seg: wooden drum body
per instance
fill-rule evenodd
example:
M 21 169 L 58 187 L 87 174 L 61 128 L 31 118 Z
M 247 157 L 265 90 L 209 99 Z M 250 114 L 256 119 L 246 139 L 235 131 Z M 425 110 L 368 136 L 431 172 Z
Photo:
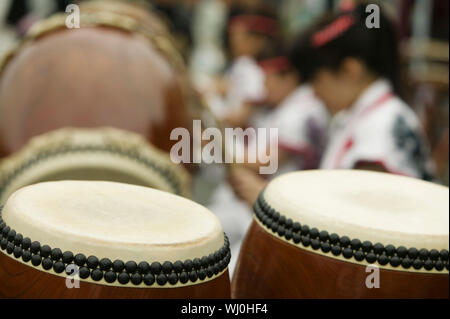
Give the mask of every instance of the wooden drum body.
M 30 271 L 29 267 L 23 264 L 19 264 L 0 252 L 0 278 L 14 278 L 13 282 L 9 281 L 3 282 L 0 288 L 0 298 L 50 298 L 54 299 L 71 298 L 83 299 L 88 298 L 104 298 L 108 299 L 115 298 L 132 298 L 136 299 L 147 298 L 171 298 L 175 299 L 194 298 L 215 298 L 226 299 L 230 298 L 230 282 L 228 270 L 215 279 L 200 284 L 175 287 L 170 287 L 170 283 L 165 283 L 168 287 L 164 288 L 145 288 L 109 286 L 87 282 L 80 282 L 79 288 L 67 288 L 66 283 L 66 278 L 49 273 Z M 69 281 L 73 286 L 72 277 L 68 275 Z M 202 280 L 197 279 L 198 283 Z
M 17 151 L 32 137 L 67 126 L 90 128 L 109 126 L 139 133 L 152 144 L 164 151 L 169 151 L 174 142 L 170 140 L 170 132 L 177 127 L 191 128 L 192 124 L 192 115 L 187 105 L 182 62 L 163 29 L 156 21 L 153 27 L 148 21 L 156 18 L 141 12 L 146 19 L 128 14 L 121 14 L 111 11 L 87 10 L 86 14 L 81 14 L 81 29 L 68 29 L 65 25 L 66 15 L 56 15 L 35 26 L 17 49 L 10 54 L 0 66 L 0 157 Z
M 378 173 L 339 171 L 311 171 L 288 174 L 275 179 L 260 195 L 255 205 L 255 218 L 242 246 L 232 283 L 232 297 L 237 298 L 449 298 L 448 255 L 448 188 L 408 178 Z
M 216 217 L 200 205 L 175 195 L 143 187 L 109 182 L 66 181 L 42 183 L 23 188 L 12 195 L 2 210 L 0 224 L 0 297 L 15 298 L 230 298 L 230 284 L 227 267 L 230 259 L 229 243 Z

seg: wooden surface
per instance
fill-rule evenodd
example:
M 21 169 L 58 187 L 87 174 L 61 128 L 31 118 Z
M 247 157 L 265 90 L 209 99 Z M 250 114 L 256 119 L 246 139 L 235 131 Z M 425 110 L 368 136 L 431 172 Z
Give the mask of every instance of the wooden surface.
M 368 274 L 363 266 L 315 254 L 289 244 L 269 234 L 254 221 L 244 241 L 232 281 L 232 298 L 449 298 L 449 275 L 419 273 L 385 270 L 380 269 L 380 288 L 367 289 L 365 282 Z
M 176 141 L 170 141 L 170 132 L 177 127 L 192 128 L 192 120 L 184 99 L 180 76 L 163 55 L 153 48 L 145 38 L 108 28 L 86 28 L 57 31 L 44 36 L 22 49 L 7 65 L 0 78 L 0 156 L 6 156 L 16 151 L 32 137 L 52 130 L 67 126 L 80 127 L 91 127 L 110 126 L 140 133 L 158 148 L 168 151 Z
M 219 277 L 213 280 L 198 285 L 188 286 L 180 288 L 134 288 L 114 287 L 96 284 L 80 281 L 80 288 L 66 288 L 66 278 L 38 270 L 18 262 L 6 255 L 0 252 L 0 298 L 182 298 L 230 298 L 230 283 L 228 270 Z

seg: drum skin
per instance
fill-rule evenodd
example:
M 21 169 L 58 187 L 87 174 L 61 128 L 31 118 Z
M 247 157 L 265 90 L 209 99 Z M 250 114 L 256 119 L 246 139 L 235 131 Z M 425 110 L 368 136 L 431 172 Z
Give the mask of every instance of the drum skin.
M 365 283 L 368 275 L 364 266 L 312 253 L 289 244 L 271 235 L 254 220 L 244 240 L 232 282 L 232 298 L 449 298 L 449 274 L 431 274 L 400 271 L 395 271 L 380 269 L 380 288 L 367 288 Z
M 80 288 L 66 288 L 66 278 L 40 271 L 16 261 L 4 254 L 0 252 L 0 298 L 56 298 L 60 299 L 79 298 L 131 298 L 135 299 L 146 298 L 174 298 L 178 299 L 191 298 L 220 298 L 225 299 L 230 298 L 230 283 L 228 269 L 220 276 L 214 279 L 201 284 L 194 285 L 176 288 L 137 288 L 109 286 L 80 281 Z
M 44 35 L 21 48 L 7 64 L 1 75 L 0 82 L 0 156 L 6 156 L 18 150 L 32 137 L 49 131 L 68 126 L 89 128 L 104 126 L 110 126 L 136 132 L 143 135 L 150 143 L 167 152 L 176 141 L 170 141 L 170 132 L 177 127 L 191 128 L 192 122 L 184 97 L 179 74 L 165 56 L 152 47 L 149 41 L 142 36 L 107 27 L 84 27 L 79 29 L 63 29 L 53 31 Z

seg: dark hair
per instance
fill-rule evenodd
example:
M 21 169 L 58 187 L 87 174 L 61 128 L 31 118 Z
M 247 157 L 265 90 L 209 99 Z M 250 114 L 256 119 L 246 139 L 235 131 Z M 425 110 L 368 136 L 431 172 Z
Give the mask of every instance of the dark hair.
M 280 28 L 278 16 L 277 12 L 272 5 L 264 2 L 255 8 L 248 8 L 238 3 L 232 6 L 228 14 L 228 24 L 235 18 L 241 16 L 247 16 L 252 15 L 259 16 L 263 18 L 266 18 L 275 22 L 275 30 L 274 34 L 264 34 L 249 30 L 248 33 L 266 40 L 267 45 L 259 55 L 255 57 L 258 60 L 264 59 L 274 54 L 273 53 L 280 44 Z M 228 28 L 225 28 L 224 45 L 228 52 L 229 51 L 228 32 L 229 32 Z
M 360 5 L 350 11 L 343 11 L 330 15 L 325 16 L 315 25 L 303 33 L 295 42 L 290 53 L 292 63 L 298 69 L 303 81 L 309 81 L 315 75 L 319 68 L 338 69 L 345 58 L 352 57 L 360 59 L 366 66 L 370 70 L 379 76 L 387 78 L 391 83 L 395 92 L 399 95 L 399 59 L 396 34 L 393 23 L 380 11 L 380 28 L 367 28 L 366 23 L 367 14 L 365 11 L 366 5 Z

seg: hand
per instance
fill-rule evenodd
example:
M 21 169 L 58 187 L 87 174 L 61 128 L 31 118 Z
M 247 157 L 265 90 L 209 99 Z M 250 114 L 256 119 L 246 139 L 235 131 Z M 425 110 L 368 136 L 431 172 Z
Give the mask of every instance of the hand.
M 239 198 L 243 200 L 251 206 L 253 205 L 262 189 L 266 186 L 267 182 L 266 180 L 253 171 L 243 167 L 232 167 L 229 172 L 228 178 L 231 185 L 235 193 Z
M 229 126 L 233 128 L 240 127 L 244 129 L 248 126 L 249 120 L 251 117 L 254 111 L 254 107 L 253 107 L 249 104 L 244 103 L 244 104 L 240 106 L 238 110 L 229 113 L 223 120 L 224 124 Z

